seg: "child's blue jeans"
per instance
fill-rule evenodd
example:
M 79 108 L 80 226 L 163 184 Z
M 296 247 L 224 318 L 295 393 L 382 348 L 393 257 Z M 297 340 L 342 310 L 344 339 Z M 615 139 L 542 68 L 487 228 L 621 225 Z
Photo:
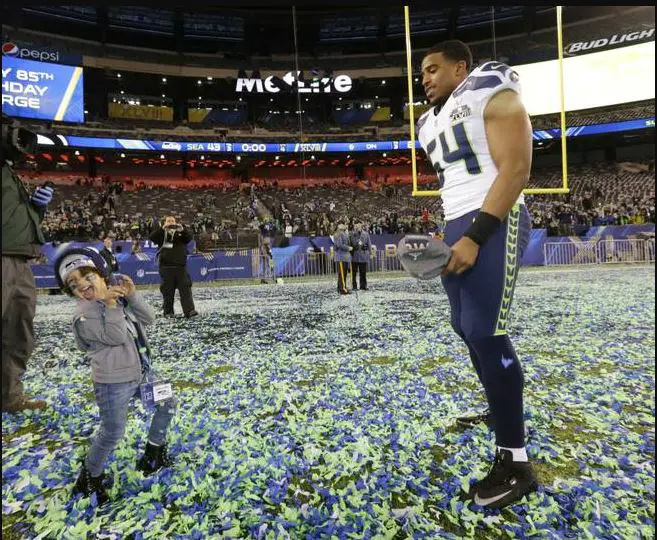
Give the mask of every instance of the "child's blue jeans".
M 128 411 L 131 399 L 136 396 L 139 398 L 139 388 L 141 380 L 124 383 L 94 383 L 95 396 L 100 415 L 101 425 L 92 442 L 85 464 L 87 469 L 92 476 L 98 476 L 102 473 L 107 459 L 109 455 L 124 435 Z M 148 441 L 155 445 L 163 445 L 166 440 L 166 431 L 175 411 L 175 397 L 155 406 L 155 412 L 152 419 L 148 437 Z

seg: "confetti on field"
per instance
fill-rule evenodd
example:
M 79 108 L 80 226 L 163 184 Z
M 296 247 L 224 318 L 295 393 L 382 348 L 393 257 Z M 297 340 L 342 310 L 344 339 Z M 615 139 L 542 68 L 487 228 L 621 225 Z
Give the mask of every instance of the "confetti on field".
M 37 347 L 29 365 L 26 387 L 30 394 L 47 400 L 51 409 L 2 418 L 2 486 L 3 538 L 277 538 L 647 538 L 654 538 L 655 494 L 655 267 L 520 272 L 510 333 L 524 367 L 528 451 L 543 485 L 524 502 L 501 511 L 469 509 L 458 500 L 459 491 L 487 472 L 494 451 L 493 436 L 483 425 L 463 432 L 455 429 L 455 417 L 484 408 L 483 395 L 464 346 L 450 328 L 447 299 L 439 281 L 419 282 L 409 279 L 372 280 L 370 291 L 338 298 L 332 282 L 193 289 L 200 316 L 192 320 L 159 318 L 149 331 L 159 373 L 173 381 L 180 403 L 168 437 L 175 465 L 146 479 L 134 469 L 145 443 L 148 415 L 136 401 L 124 437 L 107 465 L 112 503 L 99 508 L 87 499 L 71 498 L 71 490 L 97 420 L 89 369 L 75 347 L 69 324 L 74 304 L 66 297 L 39 296 L 36 322 Z M 158 312 L 162 309 L 158 292 L 143 292 Z

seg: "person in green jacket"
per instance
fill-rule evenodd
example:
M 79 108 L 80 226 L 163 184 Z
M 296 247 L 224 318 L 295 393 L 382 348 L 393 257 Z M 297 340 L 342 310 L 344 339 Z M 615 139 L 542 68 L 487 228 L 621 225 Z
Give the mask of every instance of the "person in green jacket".
M 30 356 L 34 348 L 34 333 L 33 322 L 36 305 L 36 287 L 29 260 L 39 257 L 44 239 L 40 226 L 47 204 L 52 200 L 53 190 L 51 185 L 40 186 L 32 192 L 11 168 L 12 163 L 23 154 L 36 148 L 36 136 L 12 123 L 10 119 L 3 115 L 2 130 L 2 322 L 2 412 L 15 413 L 27 410 L 42 409 L 47 405 L 44 401 L 29 399 L 24 393 L 22 379 Z

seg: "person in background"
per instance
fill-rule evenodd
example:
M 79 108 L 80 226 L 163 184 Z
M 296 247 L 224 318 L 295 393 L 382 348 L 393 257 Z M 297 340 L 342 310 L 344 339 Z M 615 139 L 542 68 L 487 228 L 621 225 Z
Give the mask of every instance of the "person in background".
M 119 269 L 119 265 L 117 260 L 112 251 L 112 245 L 113 243 L 111 237 L 107 237 L 103 240 L 104 248 L 100 251 L 100 255 L 105 259 L 109 267 L 112 272 L 117 272 Z
M 350 294 L 347 285 L 347 279 L 349 275 L 350 269 L 352 246 L 349 245 L 349 237 L 344 223 L 339 223 L 337 227 L 337 232 L 334 238 L 334 246 L 335 248 L 334 257 L 337 267 L 337 289 L 339 294 L 344 295 Z
M 159 271 L 161 278 L 160 290 L 163 297 L 163 307 L 164 315 L 168 317 L 174 316 L 174 300 L 176 288 L 179 292 L 181 304 L 185 318 L 190 318 L 198 315 L 194 305 L 191 288 L 193 284 L 186 267 L 187 257 L 187 245 L 192 239 L 192 234 L 181 225 L 177 224 L 175 216 L 167 216 L 164 221 L 163 226 L 155 231 L 150 235 L 150 240 L 158 245 Z
M 369 261 L 371 245 L 369 233 L 364 228 L 362 222 L 355 222 L 354 229 L 350 239 L 350 244 L 353 249 L 352 256 L 352 290 L 358 290 L 356 279 L 358 274 L 360 290 L 368 291 L 366 274 L 367 272 L 367 266 Z
M 134 239 L 132 242 L 131 247 L 131 255 L 134 255 L 138 253 L 142 253 L 141 243 L 138 239 Z
M 274 264 L 273 253 L 271 247 L 271 238 L 268 236 L 261 236 L 260 261 L 260 268 L 261 278 L 260 282 L 264 284 L 268 283 L 267 279 L 275 279 Z
M 33 321 L 36 307 L 36 287 L 29 261 L 41 255 L 41 245 L 45 243 L 41 227 L 47 205 L 51 202 L 54 191 L 52 186 L 47 183 L 32 192 L 12 169 L 14 161 L 36 150 L 36 136 L 12 123 L 10 118 L 3 114 L 2 123 L 2 412 L 17 413 L 27 410 L 44 409 L 47 404 L 41 400 L 32 400 L 25 395 L 22 380 L 35 344 Z

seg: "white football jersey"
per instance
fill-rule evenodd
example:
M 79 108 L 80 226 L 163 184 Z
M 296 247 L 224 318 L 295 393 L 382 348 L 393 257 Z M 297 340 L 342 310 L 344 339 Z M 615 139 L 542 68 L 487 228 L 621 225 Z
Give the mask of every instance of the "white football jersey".
M 434 106 L 420 117 L 417 125 L 418 139 L 438 174 L 446 221 L 455 219 L 481 207 L 487 194 L 497 175 L 498 170 L 491 157 L 485 132 L 484 115 L 485 108 L 492 96 L 504 89 L 511 89 L 520 94 L 520 88 L 518 74 L 505 64 L 498 62 L 487 62 L 477 68 L 456 88 L 439 112 Z M 521 193 L 517 203 L 524 203 L 524 197 Z

